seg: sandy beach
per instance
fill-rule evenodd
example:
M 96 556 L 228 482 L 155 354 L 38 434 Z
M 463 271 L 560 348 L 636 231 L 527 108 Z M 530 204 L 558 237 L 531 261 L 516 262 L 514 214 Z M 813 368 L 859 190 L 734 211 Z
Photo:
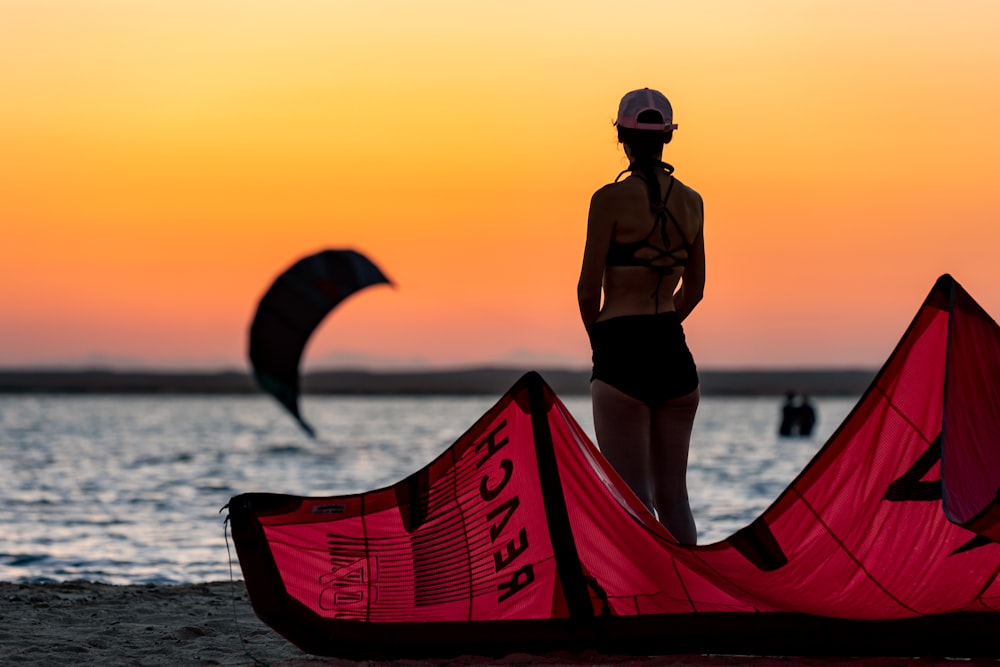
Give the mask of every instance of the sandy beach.
M 879 667 L 938 667 L 960 665 L 998 665 L 998 660 L 952 660 L 944 658 L 811 658 L 692 655 L 634 657 L 568 653 L 539 656 L 514 654 L 501 658 L 469 656 L 445 660 L 354 661 L 306 655 L 260 621 L 252 611 L 242 582 L 222 582 L 169 586 L 138 585 L 119 586 L 82 582 L 32 584 L 0 583 L 0 665 L 217 665 L 236 666 L 261 664 L 289 667 L 309 665 L 396 665 L 404 667 L 459 665 L 611 665 L 622 666 L 647 665 L 717 667 L 784 667 L 794 665 L 825 667 L 872 665 Z

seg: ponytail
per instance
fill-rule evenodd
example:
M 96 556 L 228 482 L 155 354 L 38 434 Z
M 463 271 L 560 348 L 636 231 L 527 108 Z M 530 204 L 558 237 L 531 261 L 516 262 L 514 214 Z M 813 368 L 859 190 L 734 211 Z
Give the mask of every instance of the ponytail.
M 618 140 L 629 147 L 630 161 L 629 167 L 623 173 L 630 171 L 639 174 L 647 184 L 647 190 L 651 212 L 657 213 L 662 205 L 660 183 L 656 172 L 661 169 L 666 169 L 668 173 L 673 171 L 673 167 L 663 162 L 660 157 L 665 143 L 669 142 L 672 133 L 646 130 L 641 130 L 618 127 Z

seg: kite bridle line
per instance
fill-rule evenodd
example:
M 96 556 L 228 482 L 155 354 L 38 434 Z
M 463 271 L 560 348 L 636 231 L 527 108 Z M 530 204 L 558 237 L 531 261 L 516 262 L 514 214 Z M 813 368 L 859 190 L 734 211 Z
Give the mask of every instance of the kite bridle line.
M 267 663 L 262 661 L 252 654 L 250 651 L 239 624 L 236 604 L 237 600 L 237 596 L 234 573 L 233 562 L 228 532 L 230 515 L 227 513 L 223 522 L 223 530 L 227 551 L 230 578 L 232 605 L 234 625 L 236 629 L 242 648 L 247 657 L 251 659 L 256 664 L 265 667 L 270 667 Z M 229 505 L 228 503 L 219 510 L 220 513 L 228 509 Z

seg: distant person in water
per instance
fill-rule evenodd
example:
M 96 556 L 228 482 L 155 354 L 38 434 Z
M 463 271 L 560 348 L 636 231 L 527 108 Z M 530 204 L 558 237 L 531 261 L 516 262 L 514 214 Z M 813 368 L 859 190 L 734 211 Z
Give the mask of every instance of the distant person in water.
M 781 420 L 779 428 L 779 435 L 789 437 L 797 432 L 797 426 L 798 418 L 796 402 L 796 392 L 792 391 L 787 391 L 785 395 L 785 401 L 782 407 L 781 414 Z
M 803 436 L 810 436 L 812 433 L 817 420 L 816 411 L 807 394 L 802 394 L 799 406 L 799 433 Z
M 788 391 L 781 412 L 782 416 L 778 434 L 785 437 L 804 436 L 811 435 L 816 422 L 816 410 L 805 393 L 798 397 L 794 391 Z
M 686 478 L 691 431 L 700 398 L 698 373 L 681 324 L 702 299 L 706 276 L 702 197 L 673 176 L 674 167 L 662 161 L 663 149 L 676 131 L 670 102 L 659 91 L 645 89 L 628 92 L 621 101 L 615 126 L 629 166 L 611 183 L 598 190 L 591 199 L 583 261 L 578 286 L 579 307 L 591 344 L 594 359 L 591 386 L 595 428 L 599 447 L 627 484 L 681 544 L 695 544 L 697 535 L 688 497 Z

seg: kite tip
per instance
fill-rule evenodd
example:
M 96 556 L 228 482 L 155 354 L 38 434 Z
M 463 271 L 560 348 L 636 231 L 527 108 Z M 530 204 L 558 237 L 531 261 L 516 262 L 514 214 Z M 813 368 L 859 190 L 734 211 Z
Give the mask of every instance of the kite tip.
M 296 418 L 301 427 L 311 439 L 316 439 L 316 433 L 314 429 L 305 421 L 300 417 L 296 414 Z

